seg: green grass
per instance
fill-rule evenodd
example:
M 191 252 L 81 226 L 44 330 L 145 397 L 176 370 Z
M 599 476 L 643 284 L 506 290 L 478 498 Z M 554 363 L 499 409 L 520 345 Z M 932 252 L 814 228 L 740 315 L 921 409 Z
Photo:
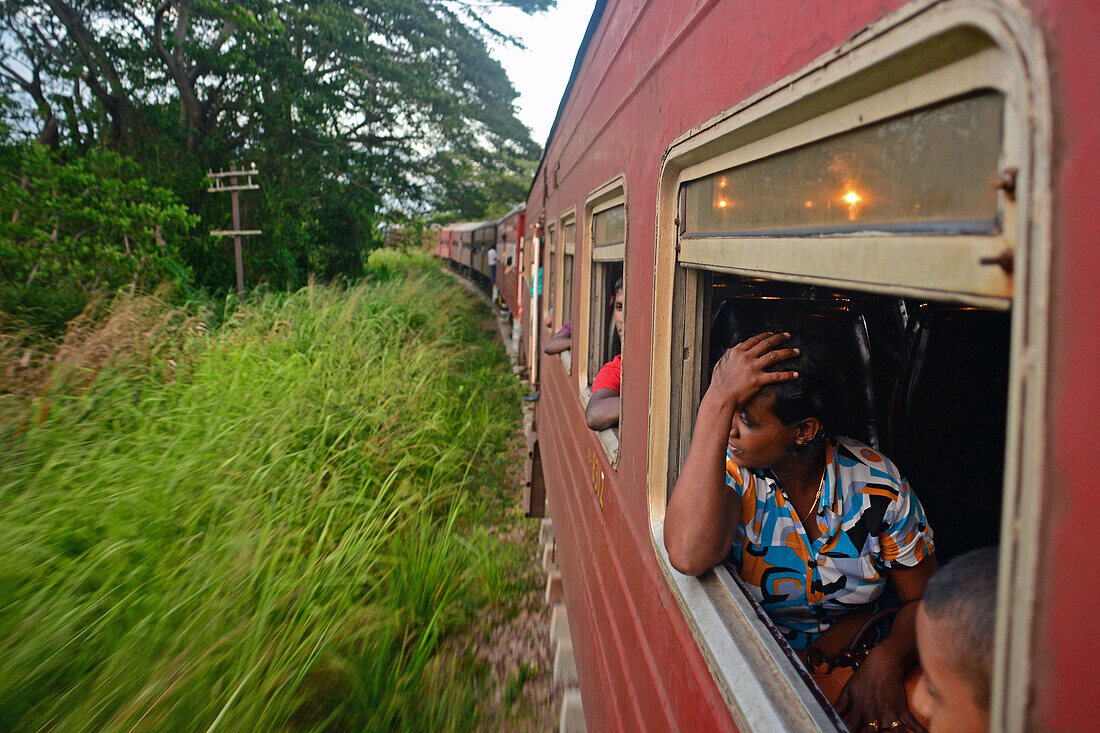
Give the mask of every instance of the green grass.
M 482 525 L 503 515 L 508 441 L 518 421 L 518 391 L 502 352 L 478 325 L 488 314 L 423 258 L 379 254 L 372 282 L 352 287 L 310 287 L 296 293 L 261 295 L 229 314 L 217 328 L 206 328 L 200 310 L 145 319 L 121 332 L 141 335 L 103 361 L 55 370 L 50 386 L 32 399 L 0 399 L 0 672 L 0 730 L 155 730 L 470 729 L 478 725 L 479 678 L 442 653 L 444 640 L 461 632 L 482 604 L 506 602 L 512 592 L 505 566 L 517 559 L 487 535 Z M 150 312 L 149 301 L 116 300 L 110 317 L 124 324 L 128 311 Z

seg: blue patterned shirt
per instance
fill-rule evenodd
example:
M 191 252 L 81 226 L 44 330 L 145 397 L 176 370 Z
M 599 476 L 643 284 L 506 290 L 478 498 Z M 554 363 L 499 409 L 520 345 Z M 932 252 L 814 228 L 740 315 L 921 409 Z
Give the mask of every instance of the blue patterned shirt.
M 927 525 L 922 505 L 891 461 L 858 441 L 843 437 L 826 440 L 826 466 L 821 495 L 814 512 L 820 535 L 812 544 L 793 507 L 770 471 L 739 468 L 728 451 L 726 456 L 727 484 L 741 497 L 741 522 L 728 558 L 793 648 L 804 649 L 840 615 L 875 601 L 882 594 L 887 580 L 885 570 L 894 566 L 913 567 L 934 552 L 933 533 Z

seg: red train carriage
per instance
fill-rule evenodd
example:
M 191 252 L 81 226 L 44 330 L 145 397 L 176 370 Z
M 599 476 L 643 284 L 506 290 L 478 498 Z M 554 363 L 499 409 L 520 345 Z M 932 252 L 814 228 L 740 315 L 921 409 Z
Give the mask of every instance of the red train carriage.
M 476 282 L 489 293 L 495 284 L 503 302 L 514 317 L 518 317 L 521 304 L 519 298 L 519 269 L 516 263 L 520 247 L 520 237 L 523 231 L 525 204 L 519 204 L 498 220 L 477 222 L 461 222 L 439 227 L 435 234 L 433 253 Z M 490 266 L 488 252 L 494 246 L 497 253 L 497 266 L 494 280 Z
M 857 0 L 841 3 L 652 0 L 597 3 L 527 203 L 519 288 L 527 354 L 537 356 L 542 314 L 553 305 L 553 328 L 573 323 L 573 349 L 532 364 L 541 392 L 535 424 L 586 716 L 592 730 L 677 729 L 834 730 L 840 720 L 806 680 L 775 630 L 725 566 L 696 580 L 672 569 L 662 544 L 664 513 L 714 361 L 737 328 L 763 318 L 770 303 L 808 303 L 845 335 L 844 367 L 857 392 L 851 430 L 895 459 L 923 499 L 944 559 L 974 546 L 999 543 L 1001 559 L 992 715 L 993 729 L 1087 729 L 1100 717 L 1100 690 L 1091 662 L 1100 655 L 1100 635 L 1094 627 L 1100 583 L 1087 549 L 1100 508 L 1100 451 L 1090 448 L 1100 390 L 1090 373 L 1100 361 L 1100 341 L 1090 336 L 1099 308 L 1100 251 L 1091 246 L 1100 141 L 1100 61 L 1096 46 L 1098 6 L 1063 0 Z M 609 296 L 619 276 L 626 276 L 621 428 L 593 433 L 583 419 L 594 373 L 619 346 L 609 325 Z
M 433 253 L 442 259 L 447 260 L 451 260 L 452 241 L 454 233 L 450 225 L 434 228 L 435 244 L 433 248 Z
M 518 258 L 520 249 L 520 239 L 524 231 L 526 205 L 521 203 L 514 207 L 497 222 L 497 250 L 499 254 L 496 284 L 501 297 L 513 318 L 520 316 L 519 278 Z
M 458 225 L 455 227 L 459 243 L 458 260 L 464 274 L 471 275 L 475 265 L 475 232 L 486 224 L 486 222 L 475 222 Z
M 445 256 L 453 267 L 462 274 L 476 280 L 479 273 L 478 266 L 483 264 L 484 256 L 478 249 L 479 237 L 483 240 L 485 235 L 479 233 L 487 227 L 494 227 L 494 222 L 466 222 L 450 224 L 443 228 L 440 233 L 440 241 L 445 241 L 449 252 Z

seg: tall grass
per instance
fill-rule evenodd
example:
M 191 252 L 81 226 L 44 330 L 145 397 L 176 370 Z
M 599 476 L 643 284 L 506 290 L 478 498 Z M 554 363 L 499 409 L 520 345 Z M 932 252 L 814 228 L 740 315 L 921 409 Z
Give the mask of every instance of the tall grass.
M 518 387 L 479 322 L 486 314 L 425 261 L 388 254 L 371 263 L 378 277 L 358 287 L 310 287 L 290 295 L 268 294 L 236 310 L 217 329 L 206 329 L 200 312 L 142 321 L 146 334 L 107 359 L 56 372 L 51 386 L 32 400 L 0 400 L 0 726 L 12 730 L 464 729 L 477 725 L 475 677 L 440 654 L 442 641 L 462 628 L 481 604 L 501 601 L 500 565 L 509 560 L 477 526 L 498 507 L 509 435 L 516 425 Z M 114 304 L 116 322 L 135 301 Z

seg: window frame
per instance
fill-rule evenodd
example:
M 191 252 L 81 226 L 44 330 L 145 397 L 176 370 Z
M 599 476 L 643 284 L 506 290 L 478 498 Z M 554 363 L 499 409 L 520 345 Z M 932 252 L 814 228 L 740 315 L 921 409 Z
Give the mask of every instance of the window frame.
M 559 219 L 562 234 L 561 259 L 560 271 L 561 275 L 557 280 L 556 286 L 559 291 L 555 294 L 556 302 L 562 304 L 561 308 L 556 308 L 554 319 L 554 333 L 559 330 L 566 324 L 565 313 L 566 294 L 565 289 L 566 257 L 573 258 L 569 268 L 570 282 L 570 292 L 568 296 L 568 308 L 571 321 L 573 317 L 572 295 L 575 288 L 575 277 L 576 223 L 575 206 L 570 206 L 560 214 Z M 559 353 L 568 374 L 572 375 L 572 348 Z M 566 233 L 571 226 L 573 230 L 573 241 L 567 240 Z
M 702 308 L 698 269 L 937 300 L 948 300 L 1013 311 L 998 607 L 991 721 L 993 729 L 1024 730 L 1032 675 L 1031 634 L 1042 509 L 1045 395 L 1048 351 L 1045 328 L 1050 274 L 1050 201 L 1037 193 L 1049 189 L 1051 136 L 1050 99 L 1041 36 L 1028 20 L 1009 9 L 969 0 L 916 2 L 871 25 L 867 31 L 792 75 L 674 141 L 664 156 L 658 189 L 650 395 L 674 395 L 651 403 L 648 443 L 647 490 L 652 543 L 659 565 L 740 728 L 837 730 L 840 725 L 833 712 L 806 684 L 784 645 L 779 644 L 728 570 L 722 565 L 698 579 L 679 574 L 669 564 L 663 541 L 664 513 L 676 468 L 669 463 L 690 442 L 690 430 L 679 430 L 672 421 L 693 423 L 700 381 L 682 391 L 683 374 L 698 374 L 702 329 L 690 327 Z M 1014 201 L 1001 197 L 1001 231 L 993 235 L 868 234 L 797 237 L 680 238 L 680 192 L 682 183 L 910 110 L 990 87 L 1005 94 L 1002 165 L 1018 168 Z M 1014 275 L 977 262 L 1014 247 Z M 841 276 L 825 261 L 830 257 L 858 262 Z M 928 261 L 929 250 L 950 266 Z M 929 263 L 935 272 L 920 272 Z
M 606 307 L 607 301 L 614 298 L 614 293 L 604 289 L 608 276 L 607 267 L 617 264 L 624 265 L 623 255 L 625 251 L 625 238 L 624 241 L 608 245 L 595 246 L 594 241 L 591 250 L 590 296 L 588 300 L 589 318 L 589 380 L 595 379 L 595 375 L 606 361 L 605 355 L 614 336 L 603 331 L 604 323 L 593 323 L 591 314 Z M 594 233 L 596 216 L 621 207 L 625 213 L 625 201 L 613 201 L 611 205 L 604 205 L 592 208 L 592 229 Z M 593 373 L 593 356 L 600 365 Z M 592 343 L 594 336 L 597 343 Z
M 547 252 L 545 257 L 547 271 L 545 275 L 546 299 L 545 307 L 556 309 L 557 302 L 555 288 L 555 279 L 558 273 L 557 254 L 557 220 L 547 222 L 546 229 Z M 551 334 L 554 330 L 553 325 L 557 317 L 556 311 L 552 317 Z
M 582 406 L 586 409 L 592 395 L 590 382 L 596 375 L 590 372 L 590 351 L 595 346 L 591 343 L 593 302 L 592 284 L 594 275 L 601 270 L 605 262 L 622 261 L 624 265 L 624 296 L 625 292 L 625 260 L 626 242 L 629 235 L 629 213 L 626 206 L 626 189 L 625 178 L 622 174 L 596 188 L 586 197 L 583 219 L 580 285 L 581 290 L 578 302 L 582 306 L 579 313 L 574 312 L 574 343 L 578 343 L 578 351 L 583 357 L 577 359 L 576 368 L 577 380 Z M 596 248 L 593 242 L 593 218 L 597 214 L 620 205 L 624 206 L 624 240 L 618 244 Z M 613 468 L 617 470 L 620 454 L 620 437 L 613 428 L 598 431 L 597 436 Z M 578 315 L 581 320 L 578 333 Z M 574 290 L 578 284 L 574 278 Z

